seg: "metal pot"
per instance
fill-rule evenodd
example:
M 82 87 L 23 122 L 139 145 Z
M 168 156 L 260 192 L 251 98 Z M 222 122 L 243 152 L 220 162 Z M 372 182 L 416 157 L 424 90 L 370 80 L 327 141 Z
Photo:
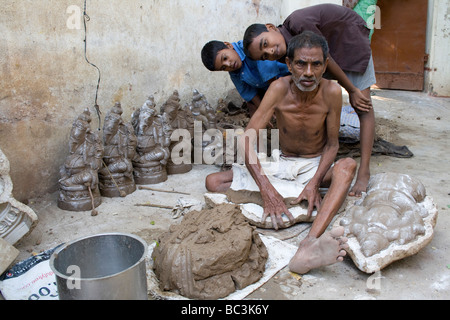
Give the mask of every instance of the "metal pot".
M 147 244 L 138 236 L 120 233 L 106 233 L 85 237 L 66 244 L 57 249 L 50 258 L 50 266 L 55 274 L 59 296 L 60 300 L 148 300 L 145 257 L 147 253 Z

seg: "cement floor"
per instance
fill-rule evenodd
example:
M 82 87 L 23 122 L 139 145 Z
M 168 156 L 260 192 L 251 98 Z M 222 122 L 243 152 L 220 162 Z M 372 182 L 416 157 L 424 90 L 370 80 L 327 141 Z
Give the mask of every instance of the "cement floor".
M 450 299 L 450 167 L 449 142 L 450 98 L 434 98 L 424 93 L 381 90 L 374 90 L 372 98 L 377 119 L 377 133 L 383 138 L 398 145 L 406 145 L 414 154 L 413 158 L 403 159 L 386 156 L 373 156 L 371 163 L 372 174 L 389 171 L 410 174 L 422 181 L 437 205 L 439 212 L 434 238 L 430 244 L 415 255 L 396 262 L 381 271 L 375 279 L 357 269 L 349 257 L 344 262 L 314 270 L 298 279 L 293 277 L 286 266 L 261 287 L 247 297 L 247 299 L 303 300 L 308 299 L 406 299 Z M 150 187 L 188 192 L 190 196 L 146 190 L 138 190 L 124 198 L 103 199 L 103 203 L 97 208 L 98 216 L 93 217 L 90 212 L 70 212 L 61 210 L 56 206 L 57 192 L 27 203 L 39 215 L 39 223 L 33 231 L 15 246 L 21 252 L 17 261 L 25 259 L 31 255 L 54 247 L 63 242 L 67 242 L 88 235 L 106 232 L 124 232 L 139 235 L 150 244 L 173 223 L 179 221 L 172 218 L 170 210 L 136 205 L 149 202 L 169 206 L 174 206 L 180 196 L 203 201 L 203 195 L 206 191 L 203 181 L 207 174 L 219 170 L 215 166 L 195 165 L 193 170 L 186 174 L 170 176 L 166 182 Z M 264 232 L 289 242 L 295 245 L 305 236 L 310 224 L 301 224 L 279 232 Z

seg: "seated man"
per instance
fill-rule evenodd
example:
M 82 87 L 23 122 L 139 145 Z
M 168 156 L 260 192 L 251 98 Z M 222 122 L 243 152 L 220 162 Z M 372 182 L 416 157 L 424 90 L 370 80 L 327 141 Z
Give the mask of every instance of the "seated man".
M 356 162 L 349 158 L 339 160 L 333 165 L 339 146 L 338 139 L 342 98 L 340 86 L 333 82 L 322 78 L 328 63 L 328 46 L 325 38 L 309 31 L 294 37 L 290 42 L 286 62 L 292 75 L 281 78 L 272 83 L 259 107 L 250 121 L 244 135 L 239 141 L 241 148 L 245 148 L 245 163 L 251 177 L 259 188 L 264 204 L 263 222 L 270 215 L 274 228 L 278 229 L 278 224 L 283 225 L 282 214 L 293 220 L 293 216 L 287 208 L 283 198 L 270 182 L 268 175 L 263 169 L 253 146 L 257 135 L 249 132 L 265 129 L 272 116 L 276 115 L 282 157 L 289 161 L 297 157 L 301 161 L 309 161 L 308 167 L 315 163 L 315 168 L 309 168 L 308 173 L 310 177 L 303 189 L 298 191 L 299 196 L 291 204 L 298 204 L 304 200 L 308 200 L 308 215 L 312 214 L 314 207 L 319 210 L 308 235 L 300 244 L 298 250 L 288 265 L 292 272 L 305 273 L 314 268 L 341 261 L 346 253 L 344 249 L 348 247 L 346 238 L 342 237 L 344 229 L 340 227 L 325 233 L 325 231 L 345 199 L 356 171 Z M 234 184 L 241 184 L 235 181 L 246 175 L 234 174 L 232 170 L 210 174 L 206 179 L 206 188 L 213 192 L 224 192 Z M 330 187 L 322 201 L 318 187 Z M 286 176 L 292 175 L 292 166 L 286 166 L 290 172 L 278 174 Z M 303 170 L 299 164 L 297 173 Z M 280 164 L 279 168 L 286 167 Z

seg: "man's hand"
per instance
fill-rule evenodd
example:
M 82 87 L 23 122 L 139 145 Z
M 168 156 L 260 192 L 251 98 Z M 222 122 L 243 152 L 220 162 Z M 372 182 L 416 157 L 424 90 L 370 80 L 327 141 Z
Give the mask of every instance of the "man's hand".
M 371 100 L 366 98 L 359 89 L 356 88 L 353 92 L 349 92 L 349 97 L 350 103 L 355 110 L 361 112 L 369 112 L 371 108 L 372 110 L 372 105 Z
M 294 221 L 294 217 L 289 211 L 286 205 L 282 196 L 274 189 L 272 190 L 269 188 L 266 192 L 262 192 L 261 194 L 264 201 L 264 211 L 262 219 L 262 222 L 265 222 L 269 214 L 271 219 L 274 230 L 278 230 L 279 226 L 284 228 L 284 223 L 282 219 L 282 214 L 285 214 L 292 223 Z
M 300 203 L 302 201 L 306 199 L 308 203 L 307 216 L 311 217 L 315 206 L 318 210 L 320 206 L 322 198 L 321 197 L 318 186 L 313 186 L 308 183 L 301 193 L 297 199 L 291 202 L 292 205 L 296 205 Z

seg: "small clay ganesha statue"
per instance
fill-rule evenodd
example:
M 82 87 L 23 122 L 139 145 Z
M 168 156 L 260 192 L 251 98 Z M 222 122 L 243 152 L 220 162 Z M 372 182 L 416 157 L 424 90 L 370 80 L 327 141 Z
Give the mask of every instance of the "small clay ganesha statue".
M 60 170 L 61 179 L 59 180 L 60 192 L 57 205 L 63 210 L 76 211 L 83 211 L 92 210 L 101 204 L 101 197 L 98 185 L 98 171 L 101 167 L 103 154 L 103 144 L 97 132 L 92 131 L 90 126 L 91 118 L 89 110 L 85 109 L 83 113 L 79 115 L 74 122 L 70 133 L 69 142 L 69 154 L 66 159 Z
M 193 94 L 193 99 L 190 108 L 195 120 L 202 122 L 203 126 L 203 130 L 213 129 L 217 128 L 217 124 L 216 115 L 215 111 L 209 103 L 203 94 L 199 93 L 198 90 L 194 89 Z
M 146 101 L 143 106 L 134 112 L 132 116 L 132 123 L 137 139 L 137 143 L 136 154 L 133 160 L 134 173 L 135 183 L 139 185 L 146 184 L 155 184 L 167 180 L 167 171 L 166 167 L 169 157 L 169 151 L 170 139 L 156 110 L 153 96 L 150 96 Z
M 169 148 L 171 156 L 167 164 L 167 174 L 180 174 L 188 172 L 192 170 L 192 138 L 193 128 L 190 114 L 186 112 L 186 110 L 181 107 L 179 95 L 176 89 L 161 108 L 161 118 L 163 127 L 169 138 L 170 145 Z
M 103 140 L 104 146 L 103 165 L 99 171 L 99 187 L 101 195 L 107 197 L 114 197 L 125 196 L 135 191 L 136 187 L 133 175 L 133 167 L 132 160 L 135 155 L 136 151 L 137 140 L 133 128 L 128 124 L 124 123 L 122 116 L 123 111 L 120 103 L 118 101 L 111 109 L 105 118 L 103 129 Z

